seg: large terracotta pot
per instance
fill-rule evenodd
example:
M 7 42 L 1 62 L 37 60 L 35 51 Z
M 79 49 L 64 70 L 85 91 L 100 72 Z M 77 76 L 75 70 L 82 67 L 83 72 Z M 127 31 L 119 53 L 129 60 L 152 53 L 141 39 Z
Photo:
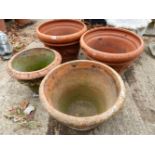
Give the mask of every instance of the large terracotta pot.
M 29 86 L 31 89 L 32 90 L 37 93 L 38 91 L 39 86 L 42 79 L 49 71 L 61 63 L 61 57 L 59 53 L 54 50 L 46 48 L 31 48 L 33 49 L 25 50 L 23 51 L 18 53 L 11 58 L 8 63 L 8 70 L 9 74 L 20 82 Z
M 81 60 L 76 60 L 78 61 L 73 61 L 62 64 L 58 66 L 54 69 L 48 73 L 41 83 L 39 91 L 39 95 L 42 102 L 47 111 L 57 120 L 65 125 L 74 129 L 81 130 L 88 130 L 93 128 L 100 124 L 109 118 L 121 108 L 125 97 L 125 89 L 124 84 L 121 78 L 118 73 L 108 66 L 104 64 L 95 61 Z
M 90 59 L 100 61 L 109 65 L 114 68 L 117 72 L 121 73 L 122 72 L 137 58 L 138 58 L 143 51 L 144 47 L 144 43 L 141 37 L 136 34 L 133 32 L 124 29 L 118 28 L 105 27 L 102 27 L 98 28 L 92 29 L 86 32 L 81 38 L 80 43 L 84 53 Z
M 37 27 L 37 33 L 38 37 L 45 45 L 55 49 L 62 55 L 63 62 L 71 60 L 75 60 L 77 57 L 79 49 L 79 42 L 80 38 L 85 31 L 86 33 L 87 28 L 85 24 L 82 22 L 78 20 L 65 19 L 62 19 L 58 20 L 51 20 L 42 24 L 41 25 Z

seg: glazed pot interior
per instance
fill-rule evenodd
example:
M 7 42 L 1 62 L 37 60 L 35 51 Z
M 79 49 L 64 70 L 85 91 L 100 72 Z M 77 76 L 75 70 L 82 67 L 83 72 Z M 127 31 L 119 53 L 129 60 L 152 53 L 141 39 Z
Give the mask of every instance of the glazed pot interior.
M 55 55 L 52 51 L 45 48 L 35 48 L 37 49 L 33 49 L 27 50 L 21 53 L 17 56 L 14 59 L 12 63 L 12 66 L 15 70 L 23 72 L 29 72 L 36 71 L 42 69 L 47 66 L 54 60 L 55 56 Z
M 45 23 L 39 27 L 39 31 L 42 33 L 47 34 L 45 35 L 60 36 L 67 35 L 75 33 L 79 31 L 83 28 L 83 24 L 82 24 L 79 22 L 75 20 L 76 21 L 72 20 L 52 20 L 54 21 L 50 21 L 46 23 Z
M 127 31 L 116 29 L 112 29 L 108 28 L 110 29 L 99 29 L 86 34 L 84 37 L 84 40 L 87 45 L 92 48 L 101 52 L 114 53 L 118 54 L 120 53 L 124 53 L 131 52 L 137 49 L 138 49 L 141 44 L 141 41 L 137 35 L 136 37 L 136 34 L 131 33 Z
M 57 110 L 63 113 L 74 116 L 79 117 L 83 117 L 96 115 L 102 113 L 106 111 L 115 104 L 116 101 L 119 93 L 119 89 L 117 85 L 115 84 L 117 83 L 110 73 L 99 65 L 93 64 L 90 62 L 86 62 L 88 63 L 77 63 L 67 64 L 63 65 L 55 70 L 50 74 L 46 80 L 44 87 L 44 92 L 48 102 L 49 105 L 53 107 Z

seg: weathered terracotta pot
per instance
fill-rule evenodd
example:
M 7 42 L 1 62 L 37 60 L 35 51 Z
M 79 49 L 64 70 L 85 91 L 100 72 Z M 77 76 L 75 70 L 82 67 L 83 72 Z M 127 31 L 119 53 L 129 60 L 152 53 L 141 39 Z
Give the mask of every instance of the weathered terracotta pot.
M 45 45 L 55 49 L 62 55 L 63 62 L 77 59 L 77 57 L 79 49 L 79 42 L 80 38 L 85 31 L 86 33 L 87 28 L 85 24 L 82 22 L 78 20 L 65 19 L 61 19 L 59 20 L 51 20 L 42 24 L 41 25 L 37 27 L 37 33 L 38 37 Z
M 46 48 L 32 48 L 32 49 L 21 51 L 23 52 L 18 53 L 11 58 L 8 63 L 8 70 L 9 74 L 20 82 L 29 86 L 33 91 L 37 93 L 40 83 L 43 77 L 52 69 L 61 63 L 61 57 L 59 53 L 54 50 Z
M 100 124 L 109 118 L 121 108 L 125 97 L 125 89 L 124 84 L 121 78 L 118 73 L 108 66 L 102 63 L 94 61 L 84 60 L 79 60 L 75 61 L 68 62 L 58 66 L 54 69 L 48 73 L 41 83 L 39 90 L 39 95 L 42 102 L 47 111 L 57 120 L 65 125 L 74 129 L 81 130 L 88 130 L 93 128 Z
M 143 51 L 144 47 L 144 43 L 141 37 L 136 34 L 133 32 L 124 29 L 118 28 L 105 27 L 102 27 L 98 28 L 92 29 L 88 31 L 81 37 L 80 44 L 83 50 L 83 51 L 88 58 L 95 60 L 100 61 L 109 65 L 114 68 L 117 72 L 121 73 L 137 58 L 138 58 Z

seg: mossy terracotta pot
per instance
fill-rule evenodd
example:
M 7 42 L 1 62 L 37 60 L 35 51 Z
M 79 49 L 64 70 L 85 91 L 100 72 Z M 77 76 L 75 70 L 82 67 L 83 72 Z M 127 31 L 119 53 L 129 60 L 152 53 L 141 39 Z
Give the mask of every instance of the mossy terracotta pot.
M 62 58 L 63 62 L 77 59 L 78 54 L 79 50 L 79 42 L 80 38 L 85 31 L 86 33 L 87 28 L 85 24 L 82 22 L 78 20 L 64 19 L 61 19 L 57 20 L 51 20 L 47 22 L 45 22 L 37 27 L 37 32 L 38 38 L 47 46 L 56 49 L 62 56 Z
M 92 29 L 88 31 L 81 37 L 80 44 L 86 56 L 90 59 L 96 60 L 105 63 L 114 68 L 117 72 L 121 73 L 134 61 L 138 58 L 143 51 L 144 47 L 144 43 L 141 37 L 139 36 L 135 33 L 124 29 L 118 28 L 105 27 L 102 27 L 98 28 Z
M 20 82 L 27 85 L 28 86 L 36 93 L 38 92 L 38 89 L 41 81 L 44 76 L 52 69 L 61 63 L 61 55 L 57 52 L 54 50 L 46 48 L 31 48 L 33 49 L 25 50 L 23 51 L 18 53 L 11 58 L 8 63 L 8 70 L 9 74 Z
M 102 63 L 94 61 L 84 60 L 77 60 L 75 61 L 71 61 L 60 65 L 48 73 L 41 83 L 39 90 L 39 95 L 42 102 L 47 111 L 57 120 L 67 126 L 74 129 L 79 130 L 88 130 L 93 128 L 100 124 L 109 118 L 114 114 L 122 107 L 125 96 L 125 89 L 124 84 L 119 74 L 110 67 Z

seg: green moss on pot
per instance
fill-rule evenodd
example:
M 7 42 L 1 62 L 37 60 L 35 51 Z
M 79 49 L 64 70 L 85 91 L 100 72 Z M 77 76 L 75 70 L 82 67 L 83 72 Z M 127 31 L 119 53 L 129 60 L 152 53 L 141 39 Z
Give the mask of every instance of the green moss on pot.
M 14 60 L 12 64 L 13 68 L 19 71 L 24 72 L 29 72 L 36 71 L 42 69 L 47 66 L 53 61 L 55 57 L 54 53 L 50 52 L 43 51 L 39 54 L 35 53 L 26 55 L 27 54 L 24 54 Z

